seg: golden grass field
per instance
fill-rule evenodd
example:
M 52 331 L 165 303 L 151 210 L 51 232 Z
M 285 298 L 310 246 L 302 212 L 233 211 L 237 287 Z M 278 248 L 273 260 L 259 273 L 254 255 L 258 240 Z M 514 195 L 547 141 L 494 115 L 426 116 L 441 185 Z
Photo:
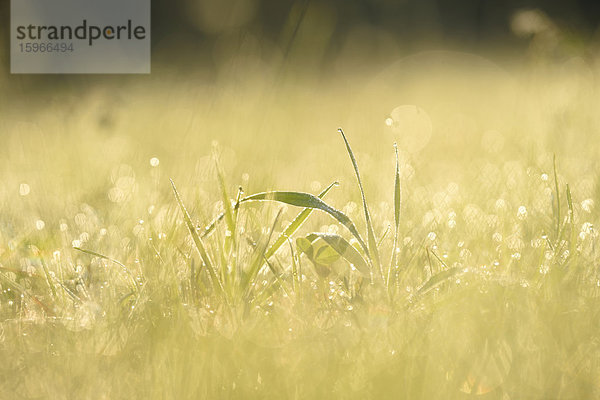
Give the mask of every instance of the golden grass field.
M 600 278 L 598 244 L 600 93 L 597 64 L 585 57 L 500 64 L 466 53 L 428 52 L 410 56 L 370 74 L 344 73 L 327 80 L 299 74 L 242 73 L 232 68 L 208 84 L 201 74 L 185 76 L 165 70 L 143 79 L 80 82 L 79 86 L 17 92 L 0 99 L 0 355 L 0 398 L 103 399 L 325 399 L 591 399 L 600 397 Z M 343 127 L 360 171 L 371 223 L 367 224 L 355 171 L 338 127 Z M 265 201 L 241 201 L 245 196 L 272 191 Z M 320 203 L 315 196 L 337 181 Z M 299 214 L 305 223 L 285 230 Z M 176 185 L 182 204 L 178 202 L 169 179 Z

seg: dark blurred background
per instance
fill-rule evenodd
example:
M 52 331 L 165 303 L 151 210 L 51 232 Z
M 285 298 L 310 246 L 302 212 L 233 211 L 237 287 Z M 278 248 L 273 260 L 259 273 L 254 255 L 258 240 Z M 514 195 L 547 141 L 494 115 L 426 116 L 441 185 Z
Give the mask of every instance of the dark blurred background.
M 262 0 L 156 0 L 152 2 L 153 76 L 167 72 L 200 74 L 203 79 L 214 80 L 223 66 L 231 66 L 234 59 L 242 60 L 240 68 L 276 70 L 291 67 L 299 73 L 327 75 L 351 70 L 355 72 L 385 63 L 420 50 L 443 49 L 473 52 L 492 58 L 519 57 L 529 50 L 534 40 L 545 41 L 546 49 L 551 42 L 561 42 L 560 51 L 571 48 L 585 53 L 589 44 L 596 42 L 600 17 L 600 2 L 584 0 L 566 1 L 516 0 Z M 0 71 L 8 86 L 24 89 L 33 84 L 37 86 L 92 79 L 117 79 L 104 77 L 14 76 L 10 78 L 8 59 L 10 1 L 2 0 L 0 7 L 2 26 L 0 31 L 1 63 Z

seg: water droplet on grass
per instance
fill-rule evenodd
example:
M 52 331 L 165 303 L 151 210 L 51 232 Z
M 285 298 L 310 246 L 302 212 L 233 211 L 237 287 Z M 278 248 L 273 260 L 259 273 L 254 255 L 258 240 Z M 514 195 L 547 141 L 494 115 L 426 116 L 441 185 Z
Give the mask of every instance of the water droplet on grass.
M 21 196 L 25 196 L 29 195 L 30 191 L 30 186 L 26 183 L 21 183 L 19 187 L 19 193 Z
M 527 213 L 528 215 L 527 208 L 524 206 L 520 206 L 518 209 L 517 214 L 517 218 L 521 220 L 523 220 L 527 218 Z

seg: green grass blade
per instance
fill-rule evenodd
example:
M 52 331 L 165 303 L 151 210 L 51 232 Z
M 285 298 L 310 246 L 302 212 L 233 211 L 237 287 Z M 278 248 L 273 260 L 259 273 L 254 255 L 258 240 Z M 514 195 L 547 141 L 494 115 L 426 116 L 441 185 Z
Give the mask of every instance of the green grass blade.
M 239 205 L 243 194 L 243 190 L 241 186 L 238 187 L 238 192 L 237 192 L 235 204 L 233 208 L 233 216 L 234 222 L 238 223 L 237 222 L 237 218 L 239 209 Z
M 216 227 L 217 224 L 224 219 L 225 215 L 225 213 L 221 213 L 218 215 L 212 220 L 210 224 L 205 227 L 201 233 L 200 236 L 202 239 L 209 235 L 209 234 L 213 232 Z M 200 227 L 197 228 L 200 229 Z
M 265 253 L 272 236 L 272 234 L 276 227 L 282 212 L 281 208 L 277 214 L 271 227 L 265 242 L 256 249 L 255 256 L 250 266 L 248 273 L 243 277 L 242 282 L 242 291 L 248 296 L 248 291 L 250 287 L 251 282 L 253 281 L 260 270 L 264 263 L 265 257 Z M 275 270 L 274 272 L 275 276 L 276 274 Z
M 265 257 L 264 259 L 264 263 L 266 264 L 273 274 L 275 278 L 275 279 L 286 295 L 291 297 L 289 291 L 284 283 L 282 279 L 282 274 L 279 272 L 277 270 L 271 262 Z
M 560 195 L 558 179 L 557 172 L 556 160 L 556 156 L 554 153 L 553 158 L 554 181 L 555 185 L 556 203 L 557 222 L 556 225 L 556 237 L 558 238 L 559 237 L 561 222 L 561 214 Z
M 224 219 L 226 215 L 225 212 L 222 212 L 213 219 L 210 224 L 205 227 L 200 234 L 200 238 L 202 239 L 212 233 L 216 227 L 218 223 Z M 233 208 L 234 220 L 239 208 L 241 200 L 239 200 L 239 195 L 240 197 L 242 193 L 241 186 L 238 192 L 238 199 L 235 204 Z
M 360 253 L 342 237 L 336 234 L 312 233 L 306 236 L 307 239 L 312 242 L 319 238 L 323 240 L 343 258 L 356 268 L 359 272 L 365 276 L 370 276 L 370 269 L 368 264 Z
M 378 248 L 381 248 L 382 245 L 385 240 L 391 229 L 391 226 L 388 224 L 385 230 L 382 234 L 379 240 L 378 244 Z
M 184 217 L 184 220 L 191 235 L 196 248 L 203 262 L 206 266 L 211 278 L 213 282 L 213 285 L 217 291 L 223 294 L 225 293 L 221 282 L 218 276 L 211 260 L 201 240 L 198 235 L 189 215 L 172 179 L 170 179 L 175 197 Z
M 402 199 L 399 163 L 398 150 L 396 142 L 394 146 L 396 161 L 395 173 L 394 196 L 394 205 L 395 227 L 394 237 L 393 242 L 391 259 L 390 264 L 388 271 L 387 282 L 389 287 L 391 276 L 391 271 L 395 268 L 397 255 L 396 250 L 398 242 L 399 230 L 400 219 L 401 211 L 401 197 Z
M 47 283 L 51 291 L 53 297 L 51 298 L 55 299 L 57 298 L 57 294 L 56 289 L 52 281 L 52 276 L 51 278 L 50 272 L 46 263 L 42 257 L 40 257 L 40 259 Z
M 268 192 L 259 193 L 243 198 L 241 202 L 254 201 L 274 201 L 294 206 L 320 210 L 328 214 L 346 227 L 359 243 L 367 255 L 369 255 L 368 247 L 360 235 L 351 219 L 342 212 L 330 206 L 317 197 L 309 193 L 299 192 L 272 191 Z
M 383 272 L 381 267 L 378 249 L 371 218 L 366 199 L 356 159 L 348 141 L 342 129 L 338 127 L 338 132 L 341 134 L 344 141 L 356 175 L 361 195 L 367 229 L 367 236 L 370 254 L 376 267 L 379 271 L 383 279 Z
M 569 184 L 566 184 L 566 191 L 569 210 L 569 217 L 568 221 L 570 226 L 569 249 L 569 253 L 571 258 L 575 253 L 576 239 L 577 232 L 575 228 L 575 217 L 572 196 Z
M 286 240 L 288 243 L 290 247 L 290 252 L 292 264 L 292 277 L 293 289 L 295 293 L 299 291 L 300 283 L 299 269 L 296 260 L 296 255 L 291 241 L 289 237 L 287 237 Z
M 314 208 L 304 208 L 296 217 L 284 230 L 266 252 L 265 256 L 268 260 L 286 241 L 290 237 L 296 232 L 311 214 Z M 338 181 L 331 184 L 318 195 L 318 199 L 322 199 L 333 187 L 338 185 Z
M 89 255 L 95 256 L 109 261 L 116 264 L 120 266 L 126 271 L 130 274 L 132 274 L 131 273 L 124 264 L 117 260 L 113 259 L 109 257 L 96 252 L 78 247 L 73 247 L 73 249 Z
M 232 245 L 235 246 L 235 240 L 236 228 L 233 209 L 227 191 L 224 176 L 221 170 L 220 166 L 216 157 L 215 158 L 215 165 L 217 173 L 218 180 L 221 191 L 223 205 L 224 209 L 225 219 L 228 231 L 228 233 L 225 238 L 225 251 L 228 255 L 230 249 Z
M 460 271 L 460 269 L 455 267 L 440 272 L 431 276 L 425 283 L 418 288 L 417 293 L 419 295 L 423 294 L 447 280 L 458 274 Z
M 568 222 L 572 224 L 573 224 L 574 220 L 574 209 L 572 199 L 572 197 L 569 184 L 566 185 L 566 190 L 567 200 L 569 212 L 569 217 Z
M 401 205 L 402 196 L 401 189 L 400 173 L 399 166 L 399 160 L 397 144 L 395 142 L 394 144 L 396 163 L 395 177 L 394 196 L 394 202 L 395 222 L 396 229 L 397 231 L 400 223 Z

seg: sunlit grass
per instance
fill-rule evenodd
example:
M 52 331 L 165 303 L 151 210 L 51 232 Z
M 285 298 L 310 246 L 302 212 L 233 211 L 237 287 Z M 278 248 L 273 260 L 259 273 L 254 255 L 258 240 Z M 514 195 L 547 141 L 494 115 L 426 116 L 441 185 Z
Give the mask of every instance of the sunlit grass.
M 598 127 L 596 71 L 580 60 L 533 67 L 511 75 L 470 56 L 453 56 L 436 67 L 428 57 L 411 59 L 369 79 L 356 78 L 353 89 L 338 82 L 324 84 L 283 82 L 280 89 L 258 83 L 249 89 L 225 82 L 191 92 L 189 82 L 156 82 L 69 100 L 66 94 L 45 95 L 58 103 L 35 113 L 17 109 L 4 112 L 0 199 L 0 350 L 5 361 L 0 369 L 0 398 L 424 398 L 594 398 L 600 395 L 600 339 L 597 332 L 600 288 L 597 253 Z

